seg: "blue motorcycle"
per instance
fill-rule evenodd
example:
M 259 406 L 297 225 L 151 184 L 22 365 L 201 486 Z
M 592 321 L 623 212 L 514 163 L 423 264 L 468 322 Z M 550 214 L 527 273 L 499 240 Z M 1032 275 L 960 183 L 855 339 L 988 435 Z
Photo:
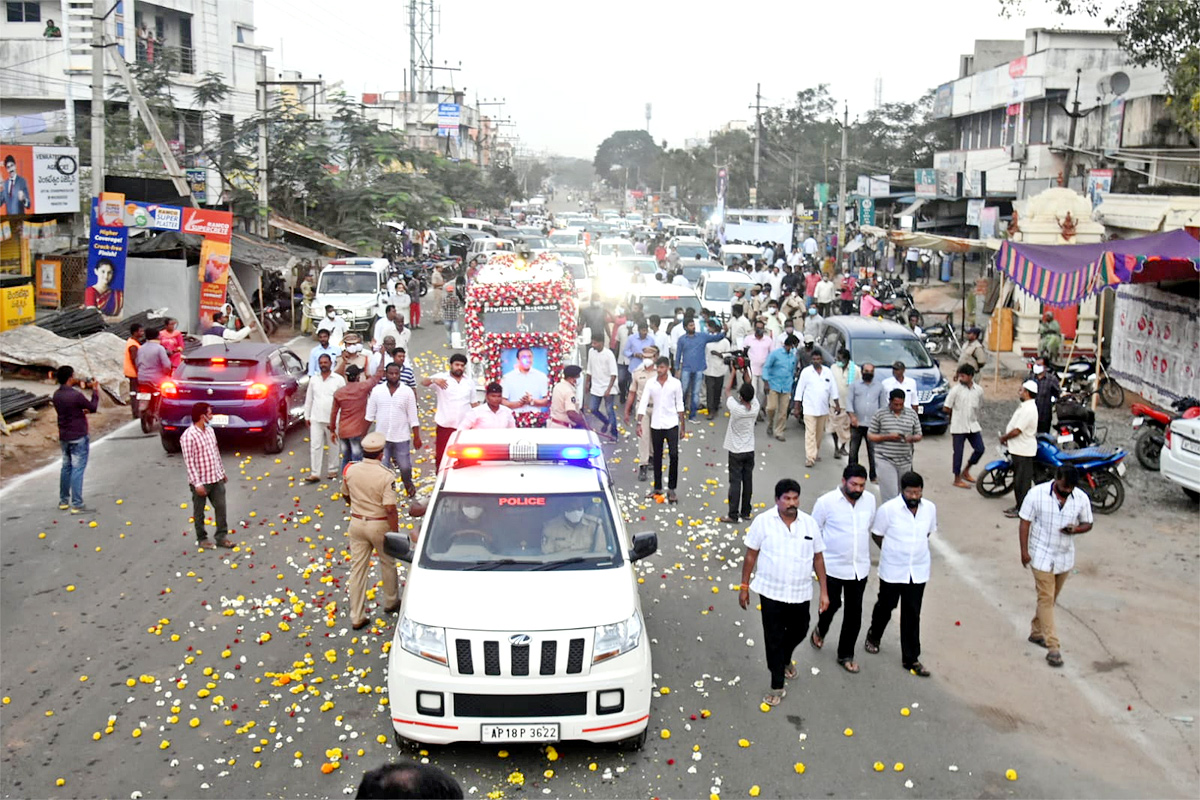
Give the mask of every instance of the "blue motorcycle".
M 1071 450 L 1060 450 L 1051 434 L 1040 434 L 1037 438 L 1037 452 L 1034 463 L 1033 482 L 1037 484 L 1053 479 L 1057 466 L 1073 465 L 1080 473 L 1080 487 L 1090 496 L 1095 513 L 1110 514 L 1118 510 L 1124 502 L 1125 491 L 1122 479 L 1126 470 L 1123 460 L 1128 454 L 1124 449 L 1100 446 Z M 1014 489 L 1015 475 L 1006 449 L 1002 448 L 1005 457 L 986 464 L 976 483 L 977 492 L 986 497 L 999 497 Z

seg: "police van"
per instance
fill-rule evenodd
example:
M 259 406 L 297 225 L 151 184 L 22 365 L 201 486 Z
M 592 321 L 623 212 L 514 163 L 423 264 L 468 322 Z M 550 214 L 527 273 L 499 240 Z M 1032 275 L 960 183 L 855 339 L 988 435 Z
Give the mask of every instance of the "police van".
M 655 533 L 626 534 L 620 506 L 596 435 L 583 429 L 460 430 L 449 441 L 416 545 L 400 533 L 387 533 L 384 550 L 410 565 L 389 661 L 388 687 L 396 744 L 499 743 L 577 740 L 620 743 L 639 750 L 646 740 L 653 677 L 650 651 L 633 563 L 657 552 Z

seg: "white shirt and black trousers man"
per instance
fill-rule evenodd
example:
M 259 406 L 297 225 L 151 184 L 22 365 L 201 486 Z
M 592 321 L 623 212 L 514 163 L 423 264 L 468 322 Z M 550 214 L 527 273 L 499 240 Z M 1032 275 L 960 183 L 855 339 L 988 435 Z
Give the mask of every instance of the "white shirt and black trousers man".
M 855 644 L 861 629 L 863 598 L 870 570 L 870 532 L 876 509 L 875 495 L 866 491 L 852 503 L 840 487 L 820 496 L 813 508 L 812 516 L 820 529 L 825 549 L 824 556 L 830 602 L 826 610 L 819 614 L 814 636 L 821 641 L 825 639 L 837 610 L 845 604 L 837 651 L 838 663 L 844 665 L 853 661 Z
M 729 414 L 729 420 L 724 442 L 728 460 L 728 509 L 725 521 L 735 523 L 740 519 L 749 520 L 752 515 L 753 474 L 755 465 L 755 425 L 760 406 L 757 397 L 752 397 L 748 407 L 736 392 L 725 401 Z
M 792 654 L 808 633 L 813 586 L 812 575 L 815 557 L 825 549 L 817 523 L 810 516 L 798 510 L 796 519 L 789 525 L 783 520 L 777 506 L 760 513 L 753 521 L 745 537 L 745 544 L 748 550 L 758 551 L 755 573 L 749 588 L 759 595 L 765 648 L 772 692 L 783 690 L 785 677 L 794 677 L 796 671 L 792 668 Z
M 662 467 L 664 444 L 669 450 L 668 490 L 673 493 L 677 487 L 681 415 L 685 410 L 682 385 L 678 379 L 668 375 L 665 382 L 661 382 L 656 375 L 648 380 L 637 410 L 639 419 L 651 411 L 640 424 L 648 424 L 650 429 L 651 457 L 654 494 L 662 493 Z
M 900 604 L 900 632 L 902 663 L 906 669 L 917 670 L 923 677 L 929 674 L 920 665 L 920 618 L 924 589 L 930 577 L 931 565 L 929 538 L 937 529 L 936 508 L 932 502 L 921 498 L 916 508 L 909 508 L 904 496 L 898 496 L 880 506 L 875 518 L 873 534 L 882 538 L 879 566 L 879 591 L 866 637 L 865 650 L 876 654 L 894 608 Z

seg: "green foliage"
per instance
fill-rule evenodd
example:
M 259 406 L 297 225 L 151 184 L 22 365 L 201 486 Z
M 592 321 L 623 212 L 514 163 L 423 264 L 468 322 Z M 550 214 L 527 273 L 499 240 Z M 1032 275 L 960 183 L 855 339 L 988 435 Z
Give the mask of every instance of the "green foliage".
M 614 132 L 598 146 L 593 164 L 596 174 L 611 186 L 624 186 L 626 172 L 648 174 L 650 169 L 661 155 L 661 150 L 646 130 L 626 130 Z M 623 168 L 615 171 L 613 167 Z

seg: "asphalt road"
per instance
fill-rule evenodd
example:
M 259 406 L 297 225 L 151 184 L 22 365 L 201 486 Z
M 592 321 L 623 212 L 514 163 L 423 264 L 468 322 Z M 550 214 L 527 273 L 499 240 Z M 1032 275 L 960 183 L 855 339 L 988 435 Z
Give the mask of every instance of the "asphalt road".
M 74 519 L 56 510 L 57 467 L 33 474 L 0 494 L 0 682 L 3 752 L 0 792 L 4 797 L 331 797 L 352 794 L 364 770 L 398 758 L 386 705 L 386 653 L 394 616 L 360 636 L 349 629 L 344 585 L 348 570 L 345 509 L 333 486 L 301 483 L 308 459 L 304 430 L 294 430 L 281 456 L 264 456 L 258 444 L 225 451 L 231 521 L 237 521 L 239 550 L 195 552 L 183 461 L 128 426 L 93 446 L 84 494 L 96 514 Z M 638 565 L 659 693 L 653 704 L 651 738 L 641 754 L 575 742 L 545 747 L 463 745 L 430 749 L 428 760 L 451 771 L 472 796 L 729 797 L 763 796 L 1084 797 L 1187 795 L 1195 780 L 1195 748 L 1173 776 L 1146 748 L 1176 759 L 1149 720 L 1133 732 L 1098 704 L 1110 687 L 1080 688 L 1087 675 L 1069 672 L 1052 674 L 1007 618 L 1027 619 L 1033 588 L 998 573 L 968 569 L 980 512 L 998 518 L 1000 506 L 929 481 L 928 497 L 941 506 L 939 538 L 958 545 L 937 549 L 925 606 L 923 660 L 935 673 L 926 680 L 901 669 L 896 618 L 877 657 L 860 652 L 861 675 L 838 670 L 832 643 L 818 653 L 805 644 L 796 651 L 801 674 L 780 706 L 765 714 L 758 707 L 767 682 L 758 614 L 737 606 L 742 529 L 713 522 L 724 512 L 724 419 L 700 425 L 685 443 L 679 506 L 645 505 L 629 442 L 607 447 L 630 531 L 657 530 L 660 553 Z M 804 510 L 836 483 L 842 466 L 827 446 L 815 470 L 801 467 L 802 435 L 793 420 L 786 445 L 761 437 L 755 500 L 763 508 L 778 477 L 800 478 Z M 414 334 L 417 372 L 432 372 L 448 351 L 439 328 Z M 918 453 L 918 469 L 947 462 L 948 440 L 929 440 Z M 1011 595 L 1020 601 L 1015 616 L 1001 601 Z M 1195 651 L 1193 627 L 1178 646 Z M 427 481 L 429 448 L 417 468 Z

